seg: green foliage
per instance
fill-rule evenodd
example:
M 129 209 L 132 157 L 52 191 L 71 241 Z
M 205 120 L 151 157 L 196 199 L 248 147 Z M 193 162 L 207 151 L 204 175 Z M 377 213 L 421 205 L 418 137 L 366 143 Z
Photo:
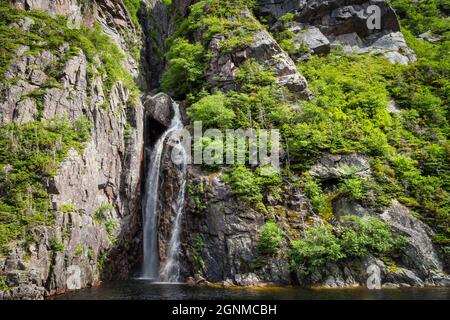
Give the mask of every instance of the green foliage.
M 194 251 L 193 258 L 195 265 L 196 263 L 197 272 L 204 273 L 206 265 L 204 260 L 202 256 L 202 251 L 206 246 L 200 234 L 196 234 L 192 247 Z
M 129 13 L 132 20 L 136 27 L 139 27 L 140 25 L 139 20 L 137 15 L 140 7 L 141 5 L 141 0 L 123 0 L 123 2 L 127 9 Z M 168 1 L 166 0 L 165 0 L 166 2 Z
M 346 179 L 339 185 L 339 189 L 340 193 L 346 195 L 348 198 L 356 200 L 362 200 L 365 194 L 364 193 L 364 186 L 366 183 L 366 181 L 358 177 L 352 177 L 347 179 Z
M 58 73 L 69 59 L 83 51 L 90 65 L 88 72 L 90 83 L 93 77 L 103 75 L 104 90 L 108 98 L 115 83 L 120 80 L 130 92 L 130 99 L 134 99 L 139 96 L 139 91 L 132 77 L 122 64 L 125 56 L 107 35 L 103 34 L 98 24 L 94 29 L 82 25 L 80 29 L 69 29 L 66 18 L 61 16 L 52 17 L 45 13 L 36 11 L 26 11 L 14 8 L 7 4 L 1 3 L 0 8 L 0 36 L 2 40 L 2 45 L 0 49 L 0 83 L 6 82 L 5 75 L 10 65 L 17 57 L 15 53 L 21 46 L 26 45 L 30 48 L 26 54 L 36 55 L 44 50 L 49 50 L 56 56 L 61 58 L 56 65 L 52 66 L 53 78 L 60 77 Z M 13 26 L 13 23 L 26 17 L 33 19 L 34 23 L 28 32 L 24 31 L 18 27 Z M 70 44 L 68 50 L 62 55 L 60 49 L 64 43 Z M 129 3 L 135 3 L 137 0 L 129 0 Z
M 273 71 L 263 66 L 254 60 L 250 59 L 243 63 L 238 69 L 236 75 L 236 81 L 242 85 L 244 91 L 250 91 L 258 90 L 259 87 L 267 86 L 275 84 L 276 78 Z
M 259 180 L 251 170 L 243 166 L 236 166 L 233 171 L 223 177 L 224 182 L 231 186 L 235 194 L 243 200 L 253 202 L 257 202 L 262 200 L 262 189 Z
M 233 170 L 223 176 L 223 180 L 226 184 L 230 185 L 234 193 L 240 198 L 245 201 L 256 203 L 262 200 L 264 193 L 270 193 L 276 196 L 280 192 L 279 188 L 282 183 L 282 180 L 277 172 L 269 172 L 263 168 L 259 169 L 254 172 L 242 165 L 238 165 L 233 168 Z
M 339 236 L 342 248 L 346 256 L 351 257 L 361 257 L 366 256 L 370 253 L 379 254 L 390 252 L 395 248 L 396 244 L 393 238 L 392 233 L 388 226 L 378 218 L 373 217 L 361 218 L 354 216 L 341 217 L 341 232 Z
M 172 92 L 178 97 L 182 97 L 200 85 L 203 78 L 204 60 L 204 50 L 201 44 L 192 44 L 188 42 L 188 40 L 181 38 L 176 38 L 173 42 L 167 55 L 167 58 L 169 65 L 162 78 L 161 85 L 162 90 L 168 92 Z
M 1 291 L 5 292 L 9 290 L 9 284 L 8 286 L 7 276 L 5 275 L 0 275 L 0 291 Z
M 62 213 L 72 213 L 77 211 L 76 206 L 71 203 L 64 203 L 66 204 L 62 204 L 59 208 L 58 211 Z
M 63 243 L 59 241 L 55 238 L 51 238 L 49 242 L 50 248 L 54 253 L 63 253 L 65 249 L 64 243 Z
M 272 221 L 267 221 L 261 230 L 258 242 L 258 249 L 260 253 L 265 254 L 275 254 L 280 247 L 284 239 L 282 230 L 280 228 L 276 223 Z
M 192 121 L 202 121 L 202 124 L 205 129 L 210 128 L 220 128 L 224 129 L 233 127 L 233 122 L 235 115 L 233 111 L 225 106 L 225 98 L 224 93 L 218 92 L 215 94 L 206 96 L 195 103 L 188 109 L 188 114 Z
M 79 152 L 83 151 L 85 143 L 90 139 L 89 130 L 90 124 L 84 117 L 70 124 L 66 119 L 55 119 L 51 121 L 30 122 L 23 125 L 9 124 L 0 128 L 0 241 L 1 251 L 7 250 L 7 243 L 22 236 L 26 227 L 52 223 L 53 217 L 49 209 L 49 196 L 46 190 L 46 186 L 49 179 L 56 175 L 60 164 L 66 157 L 69 150 L 73 149 Z
M 83 244 L 78 244 L 76 247 L 75 251 L 75 255 L 76 257 L 80 257 L 82 256 L 84 252 L 84 248 Z
M 342 251 L 341 245 L 334 234 L 331 226 L 327 225 L 323 226 L 319 226 L 308 229 L 304 239 L 300 240 L 291 241 L 291 253 L 290 251 L 291 262 L 295 267 L 299 267 L 301 271 L 307 274 L 321 267 L 327 263 L 337 261 L 345 257 Z
M 391 231 L 387 225 L 379 219 L 374 217 L 370 217 L 360 218 L 356 216 L 341 217 L 341 223 L 335 230 L 331 225 L 315 226 L 307 230 L 304 239 L 292 241 L 290 255 L 292 266 L 307 275 L 319 269 L 328 263 L 340 261 L 347 258 L 364 257 L 370 254 L 379 256 L 391 253 L 402 246 L 404 242 L 404 238 L 394 239 Z
M 313 207 L 316 212 L 322 214 L 323 217 L 329 217 L 332 213 L 332 209 L 327 197 L 321 187 L 317 182 L 312 176 L 308 174 L 304 174 L 302 181 L 303 190 L 310 200 Z
M 106 204 L 99 206 L 94 212 L 94 220 L 99 224 L 104 222 L 108 220 L 109 216 L 109 213 L 115 208 L 110 204 Z

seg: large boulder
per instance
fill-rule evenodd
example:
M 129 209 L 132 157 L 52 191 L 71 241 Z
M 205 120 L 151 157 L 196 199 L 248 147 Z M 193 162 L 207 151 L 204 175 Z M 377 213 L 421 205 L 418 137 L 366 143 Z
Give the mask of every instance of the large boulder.
M 413 216 L 407 208 L 395 201 L 390 207 L 386 209 L 380 217 L 384 221 L 393 229 L 396 234 L 403 235 L 407 240 L 406 246 L 402 251 L 401 259 L 403 264 L 409 268 L 417 272 L 420 277 L 427 278 L 431 276 L 433 272 L 442 273 L 442 264 L 438 257 L 438 254 L 433 244 L 431 239 L 433 232 L 430 227 Z
M 337 155 L 330 154 L 326 155 L 319 159 L 317 163 L 310 169 L 310 174 L 315 177 L 321 180 L 329 180 L 343 178 L 354 174 L 363 177 L 367 177 L 371 173 L 369 161 L 365 156 L 355 153 L 353 154 L 335 154 Z

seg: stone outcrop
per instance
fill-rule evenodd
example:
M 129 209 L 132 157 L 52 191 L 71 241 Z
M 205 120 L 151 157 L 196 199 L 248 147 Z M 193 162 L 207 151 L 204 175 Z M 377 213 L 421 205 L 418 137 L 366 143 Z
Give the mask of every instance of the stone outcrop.
M 242 63 L 251 59 L 255 60 L 263 65 L 271 68 L 274 72 L 278 82 L 282 85 L 285 86 L 298 98 L 306 99 L 312 97 L 308 89 L 306 80 L 298 71 L 293 60 L 281 48 L 271 35 L 266 30 L 262 29 L 253 34 L 253 41 L 243 48 L 237 49 L 230 53 L 222 53 L 220 47 L 221 43 L 226 40 L 226 36 L 222 35 L 215 36 L 210 43 L 209 50 L 212 54 L 212 59 L 206 73 L 207 82 L 211 87 L 220 89 L 226 91 L 236 89 L 236 74 L 237 70 Z M 247 12 L 241 14 L 251 17 L 251 13 Z
M 404 64 L 416 61 L 416 57 L 414 53 L 407 45 L 403 36 L 400 31 L 400 26 L 394 10 L 383 0 L 358 0 L 346 1 L 342 0 L 324 1 L 311 0 L 293 1 L 288 0 L 275 2 L 263 0 L 259 0 L 260 11 L 262 15 L 270 17 L 273 22 L 272 30 L 283 28 L 283 22 L 276 20 L 288 13 L 294 14 L 294 19 L 287 28 L 296 34 L 293 40 L 297 47 L 305 45 L 314 53 L 327 53 L 330 49 L 340 46 L 346 53 L 382 53 L 390 62 Z
M 343 178 L 354 174 L 362 177 L 366 177 L 370 175 L 370 165 L 367 158 L 365 156 L 357 154 L 346 154 L 342 155 L 339 154 L 335 155 L 324 155 L 310 170 L 310 174 L 315 177 L 321 180 L 330 180 Z

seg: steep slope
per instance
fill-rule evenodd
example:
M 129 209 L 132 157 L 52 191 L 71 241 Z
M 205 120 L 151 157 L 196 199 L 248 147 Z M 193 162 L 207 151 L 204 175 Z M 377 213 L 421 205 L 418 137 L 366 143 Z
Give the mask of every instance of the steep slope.
M 141 90 L 135 85 L 135 79 L 139 80 L 139 52 L 141 34 L 122 2 L 98 1 L 85 5 L 69 1 L 12 1 L 16 9 L 1 2 L 2 28 L 2 75 L 0 108 L 2 129 L 1 176 L 1 244 L 0 265 L 2 289 L 6 285 L 8 289 L 0 294 L 5 298 L 36 298 L 98 284 L 101 278 L 127 277 L 135 261 L 139 258 L 140 230 L 140 170 L 143 153 L 143 108 L 140 102 Z

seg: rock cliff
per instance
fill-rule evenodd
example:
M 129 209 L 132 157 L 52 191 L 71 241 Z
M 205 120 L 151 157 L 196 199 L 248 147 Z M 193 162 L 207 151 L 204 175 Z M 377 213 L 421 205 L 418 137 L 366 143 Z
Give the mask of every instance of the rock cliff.
M 55 164 L 55 173 L 38 175 L 39 191 L 27 186 L 20 190 L 20 204 L 8 203 L 8 173 L 21 167 L 1 163 L 0 197 L 10 211 L 20 215 L 20 228 L 8 220 L 11 212 L 0 216 L 8 227 L 18 229 L 0 253 L 0 299 L 35 299 L 96 285 L 102 281 L 129 278 L 140 264 L 142 253 L 142 221 L 141 202 L 149 151 L 169 125 L 172 117 L 172 97 L 179 98 L 186 127 L 191 130 L 192 120 L 188 115 L 193 100 L 201 98 L 205 91 L 224 95 L 236 93 L 254 94 L 255 87 L 244 88 L 239 73 L 251 62 L 271 72 L 270 76 L 278 105 L 293 105 L 286 111 L 288 119 L 314 97 L 297 65 L 316 55 L 325 55 L 337 48 L 348 54 L 384 55 L 392 64 L 407 64 L 416 62 L 415 52 L 407 46 L 394 10 L 382 0 L 349 0 L 319 1 L 311 0 L 257 1 L 255 8 L 239 7 L 230 17 L 225 14 L 220 27 L 210 29 L 196 21 L 199 1 L 175 0 L 169 5 L 166 1 L 153 0 L 137 1 L 139 8 L 126 6 L 124 1 L 99 0 L 84 2 L 72 0 L 10 0 L 15 16 L 4 23 L 7 28 L 24 38 L 7 49 L 13 52 L 0 84 L 0 124 L 8 134 L 7 145 L 19 153 L 15 133 L 30 124 L 42 124 L 51 132 L 55 123 L 87 123 L 88 137 L 82 138 L 82 148 L 68 147 L 66 151 L 61 137 L 47 143 L 53 156 L 64 149 L 64 158 Z M 345 194 L 330 198 L 326 218 L 317 210 L 315 201 L 300 181 L 309 177 L 330 195 L 336 195 L 339 182 L 349 177 L 372 183 L 377 173 L 367 155 L 355 152 L 322 152 L 307 168 L 295 169 L 281 179 L 277 192 L 265 191 L 257 202 L 245 201 L 226 181 L 230 170 L 224 166 L 211 171 L 203 166 L 189 165 L 187 177 L 186 205 L 182 223 L 181 268 L 183 279 L 195 284 L 220 283 L 224 285 L 256 286 L 269 283 L 311 285 L 334 287 L 366 286 L 375 269 L 375 281 L 387 287 L 414 286 L 450 286 L 450 279 L 444 272 L 448 267 L 433 239 L 435 231 L 394 198 L 382 205 L 374 204 L 372 192 L 365 199 L 354 199 Z M 349 216 L 376 217 L 388 226 L 396 238 L 406 241 L 393 257 L 371 255 L 328 262 L 319 270 L 306 274 L 290 259 L 291 242 L 305 237 L 309 228 L 329 224 L 339 232 L 341 217 Z M 204 55 L 198 81 L 181 97 L 175 91 L 155 94 L 160 90 L 164 72 L 169 68 L 167 53 L 175 39 L 180 35 L 203 47 Z M 161 173 L 158 240 L 160 261 L 164 264 L 180 186 L 180 177 L 166 152 Z M 275 254 L 263 254 L 259 247 L 261 231 L 268 221 L 274 221 L 281 229 L 282 239 Z M 371 5 L 380 8 L 380 28 L 370 29 Z M 283 168 L 291 166 L 287 148 L 281 152 Z M 39 211 L 46 219 L 35 221 L 28 218 Z M 197 25 L 192 31 L 182 23 L 186 19 Z M 32 201 L 44 197 L 44 210 Z M 29 144 L 22 149 L 46 148 Z M 184 71 L 188 73 L 196 66 L 192 62 Z M 258 107 L 263 104 L 258 96 L 255 103 Z M 250 110 L 249 123 L 255 121 Z

